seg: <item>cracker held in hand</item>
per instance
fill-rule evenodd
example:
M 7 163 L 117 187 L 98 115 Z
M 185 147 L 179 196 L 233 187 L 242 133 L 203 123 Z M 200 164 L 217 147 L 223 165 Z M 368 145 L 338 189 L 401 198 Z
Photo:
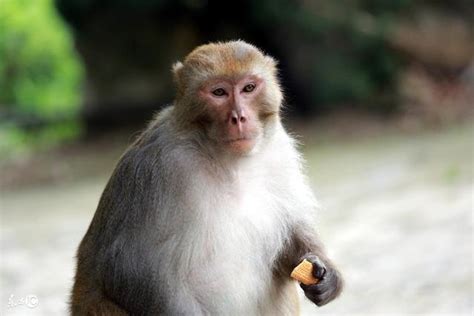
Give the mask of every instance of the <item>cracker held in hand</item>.
M 315 278 L 312 273 L 313 269 L 313 267 L 312 263 L 305 259 L 296 267 L 295 267 L 291 274 L 291 277 L 302 283 L 306 285 L 310 285 L 315 284 L 319 282 L 319 279 Z

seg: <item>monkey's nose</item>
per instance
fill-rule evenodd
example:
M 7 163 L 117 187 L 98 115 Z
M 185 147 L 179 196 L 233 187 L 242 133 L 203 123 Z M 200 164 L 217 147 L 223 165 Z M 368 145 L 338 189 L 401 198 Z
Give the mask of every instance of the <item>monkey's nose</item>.
M 238 111 L 236 110 L 232 110 L 230 117 L 230 121 L 232 125 L 237 125 L 244 124 L 246 121 L 247 120 L 245 114 L 243 110 Z

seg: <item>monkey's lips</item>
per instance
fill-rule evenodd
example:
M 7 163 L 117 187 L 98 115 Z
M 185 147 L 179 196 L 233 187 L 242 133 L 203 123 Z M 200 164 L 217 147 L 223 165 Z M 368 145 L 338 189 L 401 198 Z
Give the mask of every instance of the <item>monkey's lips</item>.
M 240 137 L 238 138 L 237 138 L 226 140 L 226 143 L 232 151 L 239 153 L 244 153 L 248 152 L 254 148 L 256 142 L 256 138 L 254 137 Z

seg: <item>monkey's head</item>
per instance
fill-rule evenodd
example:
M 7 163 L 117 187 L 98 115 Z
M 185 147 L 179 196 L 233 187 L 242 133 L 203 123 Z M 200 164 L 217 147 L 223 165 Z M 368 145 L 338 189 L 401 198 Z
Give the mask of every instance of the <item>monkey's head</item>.
M 183 62 L 178 62 L 173 66 L 173 70 L 177 91 L 175 106 L 179 120 L 182 126 L 191 126 L 198 129 L 210 143 L 227 152 L 240 155 L 252 152 L 264 137 L 268 137 L 272 130 L 271 123 L 279 120 L 279 111 L 283 96 L 278 82 L 276 63 L 271 57 L 264 55 L 258 48 L 242 41 L 232 41 L 223 43 L 215 43 L 199 46 L 186 57 Z

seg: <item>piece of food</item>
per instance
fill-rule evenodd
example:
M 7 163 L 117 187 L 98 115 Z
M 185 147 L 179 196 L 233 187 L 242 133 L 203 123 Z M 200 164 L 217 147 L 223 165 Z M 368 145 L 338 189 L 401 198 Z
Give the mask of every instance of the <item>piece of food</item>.
M 305 259 L 296 267 L 295 267 L 290 276 L 300 282 L 306 285 L 310 285 L 315 284 L 319 282 L 319 280 L 313 276 L 312 271 L 313 271 L 313 267 L 312 263 Z

